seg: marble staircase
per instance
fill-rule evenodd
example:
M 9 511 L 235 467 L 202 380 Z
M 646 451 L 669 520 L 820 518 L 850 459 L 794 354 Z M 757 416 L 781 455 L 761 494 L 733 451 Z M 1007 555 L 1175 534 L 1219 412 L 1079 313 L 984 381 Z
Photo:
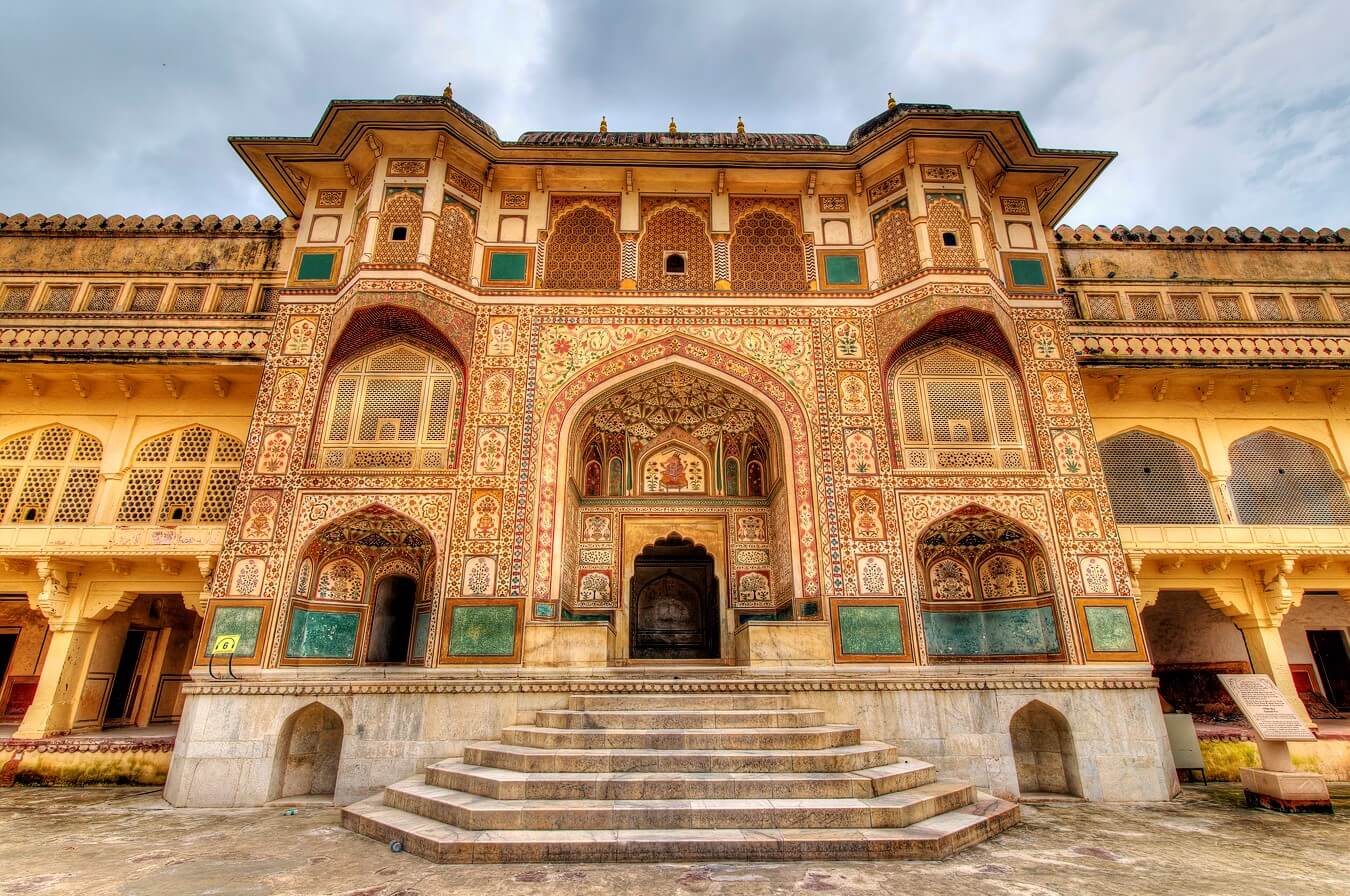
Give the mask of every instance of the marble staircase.
M 977 793 L 971 785 L 937 780 L 937 770 L 926 762 L 897 756 L 894 746 L 861 740 L 857 727 L 825 723 L 823 711 L 789 707 L 787 696 L 768 694 L 591 694 L 571 696 L 568 709 L 538 711 L 533 724 L 505 727 L 500 741 L 470 744 L 461 759 L 447 759 L 341 812 L 345 827 L 392 844 L 429 860 L 445 863 L 871 859 L 938 859 L 994 835 L 1019 821 L 1017 805 Z

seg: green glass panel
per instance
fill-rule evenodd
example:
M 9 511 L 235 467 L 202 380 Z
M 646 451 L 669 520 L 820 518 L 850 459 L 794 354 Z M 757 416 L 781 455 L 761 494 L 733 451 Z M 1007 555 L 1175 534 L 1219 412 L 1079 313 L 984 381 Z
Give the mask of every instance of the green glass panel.
M 330 252 L 302 253 L 296 278 L 297 281 L 326 281 L 332 278 L 337 254 Z
M 1121 606 L 1090 606 L 1084 608 L 1087 625 L 1094 651 L 1136 653 L 1137 648 L 1128 608 Z
M 835 610 L 839 614 L 840 652 L 844 655 L 903 655 L 905 651 L 899 606 L 862 605 L 854 606 L 842 605 Z
M 218 607 L 214 613 L 211 631 L 206 643 L 209 645 L 214 644 L 217 638 L 224 635 L 237 635 L 239 640 L 234 656 L 252 657 L 257 651 L 257 639 L 264 608 L 255 606 L 239 606 L 237 607 Z
M 488 276 L 489 281 L 510 281 L 519 282 L 526 280 L 526 267 L 529 253 L 523 252 L 495 252 L 490 256 Z
M 1012 259 L 1008 262 L 1013 284 L 1017 286 L 1025 286 L 1044 287 L 1048 285 L 1044 264 L 1040 259 Z
M 293 612 L 286 653 L 287 658 L 353 659 L 360 619 L 360 614 L 355 612 L 316 611 L 299 608 Z
M 984 657 L 1058 653 L 1059 647 L 1052 607 L 964 612 L 924 612 L 923 617 L 929 653 L 937 656 Z
M 454 656 L 510 656 L 514 654 L 517 616 L 517 606 L 513 603 L 504 605 L 456 606 L 452 612 L 450 643 L 450 654 Z
M 535 604 L 534 613 L 537 618 L 552 618 L 555 612 L 553 604 L 543 602 Z
M 860 259 L 854 255 L 827 255 L 825 259 L 825 280 L 828 285 L 860 285 L 862 281 Z
M 414 633 L 413 651 L 412 655 L 417 658 L 423 658 L 426 654 L 429 632 L 429 627 L 431 616 L 430 612 L 422 612 L 417 615 Z

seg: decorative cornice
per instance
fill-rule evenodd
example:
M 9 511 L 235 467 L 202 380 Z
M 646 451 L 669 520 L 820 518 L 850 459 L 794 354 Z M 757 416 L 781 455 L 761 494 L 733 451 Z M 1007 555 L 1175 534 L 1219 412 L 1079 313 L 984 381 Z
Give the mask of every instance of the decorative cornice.
M 1055 228 L 1055 241 L 1065 248 L 1104 243 L 1114 246 L 1163 244 L 1180 247 L 1212 248 L 1217 245 L 1258 245 L 1263 244 L 1337 246 L 1350 245 L 1350 228 L 1330 229 L 1258 228 L 1178 227 L 1168 228 L 1118 225 L 1114 227 L 1080 225 L 1074 228 L 1066 225 Z
M 1153 689 L 1158 681 L 1149 675 L 1092 675 L 1089 669 L 1081 676 L 964 676 L 938 672 L 930 676 L 858 678 L 795 678 L 742 680 L 648 680 L 562 679 L 434 680 L 384 681 L 194 682 L 183 687 L 186 695 L 241 696 L 342 696 L 369 694 L 464 694 L 543 693 L 563 694 L 606 693 L 776 693 L 906 691 L 1073 690 Z
M 285 229 L 293 229 L 296 225 L 292 219 L 281 219 L 271 215 L 261 218 L 254 215 L 218 217 L 214 215 L 181 217 L 177 215 L 162 216 L 82 215 L 50 215 L 0 214 L 0 234 L 15 232 L 75 234 L 111 234 L 126 235 L 204 233 L 223 236 L 240 235 L 281 235 Z

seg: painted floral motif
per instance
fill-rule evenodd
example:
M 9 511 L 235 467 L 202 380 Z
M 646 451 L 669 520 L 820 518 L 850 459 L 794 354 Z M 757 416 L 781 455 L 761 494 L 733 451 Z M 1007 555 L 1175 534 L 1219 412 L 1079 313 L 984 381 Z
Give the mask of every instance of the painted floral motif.
M 1095 539 L 1103 537 L 1103 529 L 1094 493 L 1090 491 L 1067 491 L 1066 496 L 1066 505 L 1074 539 Z
M 485 556 L 474 556 L 467 558 L 463 572 L 463 594 L 468 595 L 485 595 L 493 592 L 495 586 L 496 558 Z
M 743 515 L 736 518 L 736 541 L 746 543 L 762 543 L 766 542 L 767 529 L 764 517 L 757 515 Z
M 481 391 L 480 410 L 486 414 L 509 414 L 511 401 L 512 379 L 509 372 L 497 372 L 485 378 L 483 382 Z
M 605 543 L 613 540 L 611 517 L 607 514 L 594 514 L 583 517 L 583 540 L 592 543 Z
M 1046 324 L 1035 324 L 1030 329 L 1030 336 L 1034 357 L 1039 360 L 1053 360 L 1061 357 L 1054 329 Z
M 767 571 L 750 571 L 740 573 L 737 588 L 737 598 L 739 606 L 757 606 L 771 604 L 772 600 Z
M 300 408 L 305 386 L 305 380 L 302 372 L 297 370 L 283 370 L 278 375 L 273 390 L 271 406 L 272 411 L 282 413 L 297 412 Z
M 943 600 L 970 600 L 974 598 L 972 581 L 965 565 L 955 560 L 945 559 L 933 564 L 930 570 L 930 580 L 933 598 Z
M 877 540 L 883 538 L 883 528 L 880 514 L 881 508 L 878 491 L 873 490 L 862 492 L 854 492 L 850 502 L 852 513 L 852 527 L 854 538 L 862 540 Z
M 855 324 L 846 321 L 840 323 L 834 328 L 835 348 L 835 357 L 839 359 L 854 359 L 862 357 L 862 351 L 860 330 Z
M 588 605 L 608 605 L 610 601 L 611 587 L 609 571 L 586 570 L 581 573 L 578 588 L 577 603 Z
M 990 599 L 1025 596 L 1029 595 L 1029 586 L 1025 564 L 1021 559 L 1005 554 L 999 554 L 988 559 L 981 565 L 979 574 L 981 587 L 984 597 Z
M 1087 464 L 1081 440 L 1078 435 L 1076 430 L 1061 430 L 1056 432 L 1053 441 L 1054 454 L 1058 471 L 1062 474 L 1069 475 L 1080 475 L 1087 472 Z
M 506 466 L 506 430 L 499 428 L 479 428 L 475 454 L 474 473 L 504 473 Z
M 555 392 L 576 372 L 607 356 L 621 352 L 675 331 L 675 327 L 666 324 L 596 325 L 569 325 L 544 326 L 540 338 L 540 353 L 537 370 L 542 393 L 546 396 Z M 798 327 L 738 327 L 715 325 L 679 326 L 681 334 L 742 354 L 781 376 L 806 396 L 812 381 L 808 336 L 805 329 Z
M 486 355 L 494 357 L 505 357 L 514 356 L 516 349 L 516 317 L 492 317 L 489 322 L 489 338 Z
M 270 541 L 275 529 L 276 515 L 279 505 L 276 497 L 270 493 L 257 495 L 250 500 L 246 511 L 242 534 L 243 540 L 254 541 Z
M 230 583 L 230 593 L 234 595 L 251 596 L 261 595 L 265 561 L 255 558 L 248 558 L 236 561 L 232 571 Z
M 1084 593 L 1090 595 L 1101 595 L 1114 594 L 1116 590 L 1110 566 L 1106 558 L 1099 556 L 1084 556 L 1079 559 L 1080 570 L 1083 583 Z
M 1057 373 L 1042 374 L 1041 381 L 1042 392 L 1047 413 L 1052 416 L 1066 417 L 1074 415 L 1074 410 L 1069 387 L 1064 375 Z
M 288 429 L 278 429 L 270 432 L 264 437 L 257 461 L 257 472 L 265 474 L 273 474 L 285 472 L 287 468 L 292 440 L 292 432 Z
M 363 599 L 364 573 L 356 563 L 346 558 L 340 558 L 325 565 L 319 574 L 316 591 L 316 599 L 325 601 L 359 602 Z
M 849 472 L 856 475 L 868 475 L 877 473 L 877 464 L 872 433 L 871 429 L 857 429 L 855 430 L 846 430 L 845 447 L 845 454 Z
M 850 415 L 869 415 L 871 410 L 867 386 L 863 377 L 857 374 L 846 374 L 840 377 L 838 388 L 841 414 Z
M 317 320 L 312 317 L 294 317 L 288 327 L 282 353 L 289 355 L 310 355 L 313 351 L 315 338 L 317 331 Z
M 474 539 L 497 539 L 500 529 L 501 507 L 500 490 L 484 491 L 477 490 L 472 493 L 469 526 L 469 538 Z
M 888 569 L 884 558 L 877 556 L 861 556 L 858 561 L 858 585 L 860 593 L 868 595 L 879 595 L 889 593 L 890 587 Z

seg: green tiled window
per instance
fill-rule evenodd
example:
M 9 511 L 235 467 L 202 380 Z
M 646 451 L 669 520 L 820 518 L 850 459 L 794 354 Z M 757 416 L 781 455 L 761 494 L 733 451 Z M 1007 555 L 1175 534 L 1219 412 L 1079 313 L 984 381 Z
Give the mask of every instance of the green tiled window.
M 528 252 L 493 252 L 490 256 L 488 271 L 488 282 L 522 282 L 527 279 Z
M 1047 607 L 961 612 L 923 612 L 923 618 L 929 653 L 936 656 L 969 657 L 1056 654 L 1060 649 L 1052 608 Z
M 451 617 L 450 655 L 462 657 L 508 657 L 514 655 L 517 620 L 517 606 L 514 602 L 497 605 L 454 606 Z
M 831 286 L 852 285 L 862 285 L 861 261 L 857 255 L 847 254 L 834 254 L 825 256 L 824 274 L 826 284 Z
M 360 612 L 345 612 L 317 611 L 298 608 L 293 611 L 286 652 L 287 658 L 312 659 L 353 659 L 360 620 Z
M 841 605 L 836 608 L 839 617 L 840 651 L 841 655 L 886 656 L 903 656 L 905 652 L 899 605 Z
M 1134 653 L 1138 650 L 1128 610 L 1125 606 L 1088 606 L 1083 608 L 1093 649 L 1097 652 L 1111 652 Z
M 300 258 L 299 265 L 295 278 L 297 282 L 316 281 L 327 281 L 333 278 L 337 256 L 335 252 L 324 251 L 303 253 Z
M 234 655 L 242 657 L 253 657 L 257 651 L 257 639 L 264 608 L 257 606 L 223 606 L 217 608 L 213 616 L 210 634 L 206 641 L 207 645 L 214 644 L 218 637 L 228 635 L 236 635 L 239 639 Z
M 1008 263 L 1013 286 L 1036 287 L 1047 287 L 1048 283 L 1044 262 L 1039 259 L 1010 259 Z

